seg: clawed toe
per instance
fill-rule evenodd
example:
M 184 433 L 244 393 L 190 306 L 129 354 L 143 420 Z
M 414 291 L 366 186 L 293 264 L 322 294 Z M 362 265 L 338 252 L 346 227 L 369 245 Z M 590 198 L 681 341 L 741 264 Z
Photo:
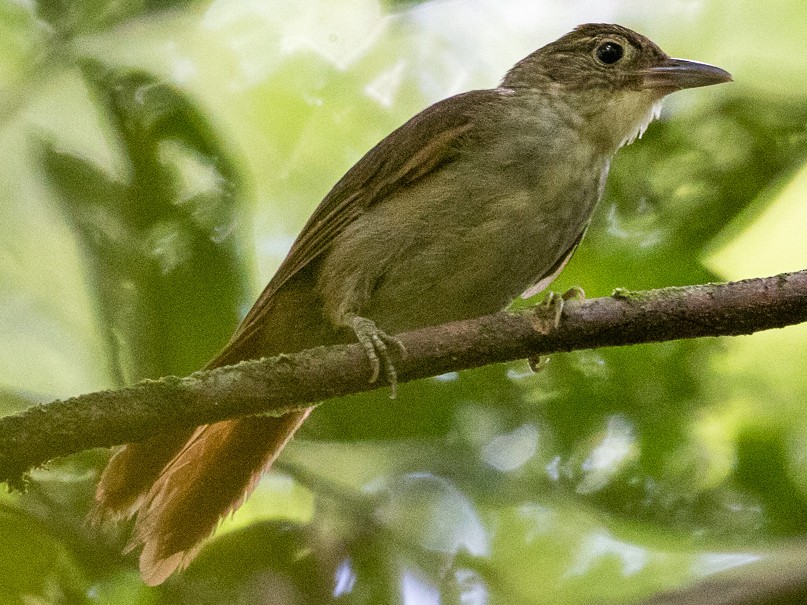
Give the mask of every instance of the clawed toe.
M 372 320 L 357 316 L 352 319 L 352 327 L 359 342 L 363 347 L 370 363 L 371 369 L 370 383 L 376 382 L 379 378 L 383 366 L 384 376 L 391 389 L 391 398 L 395 398 L 397 394 L 397 373 L 391 358 L 390 349 L 395 349 L 401 357 L 406 357 L 406 349 L 400 340 L 381 331 Z
M 585 292 L 580 286 L 574 286 L 562 294 L 552 291 L 548 292 L 542 303 L 538 306 L 537 310 L 547 310 L 548 317 L 543 317 L 541 322 L 538 326 L 541 331 L 545 333 L 552 329 L 556 329 L 559 327 L 566 300 L 581 300 L 585 299 Z
M 564 301 L 573 300 L 585 300 L 586 298 L 585 292 L 582 287 L 578 286 L 573 286 L 570 288 L 561 295 L 561 297 Z

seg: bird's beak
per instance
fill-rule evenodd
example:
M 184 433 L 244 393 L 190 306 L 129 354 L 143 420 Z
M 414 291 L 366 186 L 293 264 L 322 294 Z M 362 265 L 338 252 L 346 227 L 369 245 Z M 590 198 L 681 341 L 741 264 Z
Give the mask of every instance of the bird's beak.
M 709 64 L 674 58 L 668 58 L 657 65 L 643 70 L 643 76 L 642 87 L 646 89 L 661 89 L 670 91 L 706 86 L 732 81 L 732 77 L 727 71 Z

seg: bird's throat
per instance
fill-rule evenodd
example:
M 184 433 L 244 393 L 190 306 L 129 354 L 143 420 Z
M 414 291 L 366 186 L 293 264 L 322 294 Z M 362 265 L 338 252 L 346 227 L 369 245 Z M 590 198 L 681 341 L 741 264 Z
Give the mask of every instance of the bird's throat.
M 643 135 L 650 123 L 660 115 L 662 101 L 658 96 L 649 91 L 626 91 L 621 95 L 616 96 L 606 102 L 590 115 L 588 122 L 591 138 L 610 151 L 614 152 L 622 146 L 630 144 Z

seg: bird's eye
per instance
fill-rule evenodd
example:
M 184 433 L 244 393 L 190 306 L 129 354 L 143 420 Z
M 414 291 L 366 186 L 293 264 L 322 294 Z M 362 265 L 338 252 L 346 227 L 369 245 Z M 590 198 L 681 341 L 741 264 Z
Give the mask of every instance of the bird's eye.
M 624 55 L 624 48 L 618 43 L 612 41 L 608 41 L 599 45 L 596 49 L 595 53 L 598 60 L 607 65 L 611 65 L 617 63 Z

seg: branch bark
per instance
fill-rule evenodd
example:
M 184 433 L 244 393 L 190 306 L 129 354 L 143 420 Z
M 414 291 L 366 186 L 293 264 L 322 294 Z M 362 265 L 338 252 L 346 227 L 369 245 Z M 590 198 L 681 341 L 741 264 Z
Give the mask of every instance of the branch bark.
M 807 270 L 799 272 L 723 284 L 711 284 L 637 292 L 618 290 L 610 297 L 566 302 L 560 325 L 554 329 L 544 306 L 515 312 L 503 312 L 475 319 L 427 328 L 400 335 L 409 355 L 395 363 L 400 382 L 496 363 L 566 351 L 711 336 L 732 336 L 807 322 Z M 26 471 L 51 459 L 93 447 L 104 447 L 145 439 L 157 432 L 258 413 L 280 414 L 338 396 L 375 389 L 381 385 L 368 384 L 369 364 L 359 344 L 312 349 L 295 354 L 245 362 L 180 378 L 172 377 L 144 381 L 128 388 L 92 393 L 35 407 L 0 420 L 0 479 L 17 486 Z

